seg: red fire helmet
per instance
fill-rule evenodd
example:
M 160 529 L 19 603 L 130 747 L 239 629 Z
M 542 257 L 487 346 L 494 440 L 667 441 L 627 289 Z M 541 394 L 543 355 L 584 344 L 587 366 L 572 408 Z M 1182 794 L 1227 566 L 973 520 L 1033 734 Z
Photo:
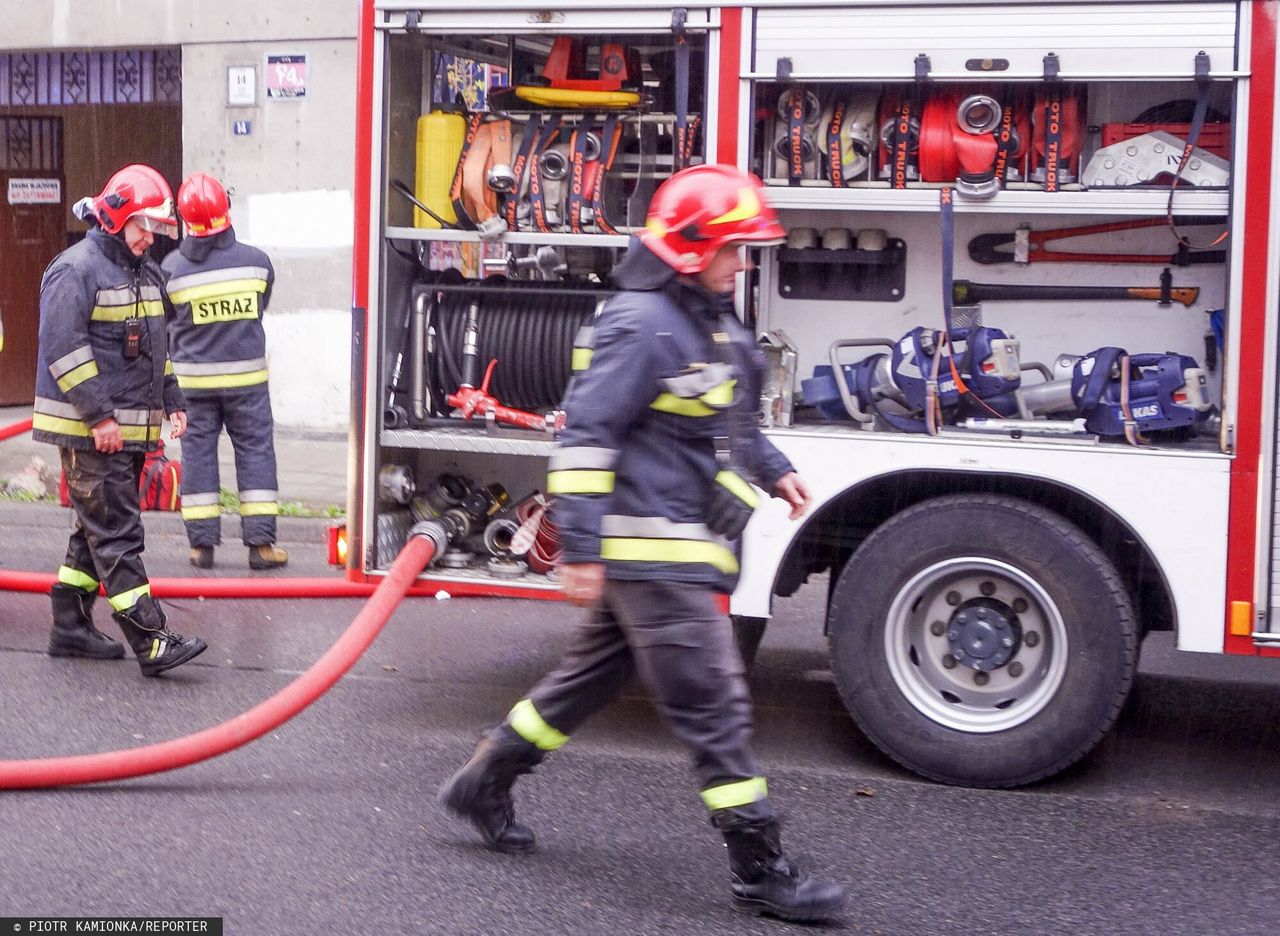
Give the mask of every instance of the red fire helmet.
M 724 245 L 740 243 L 764 246 L 784 242 L 786 234 L 774 211 L 768 204 L 765 188 L 756 176 L 725 165 L 698 165 L 676 172 L 657 189 L 650 203 L 641 242 L 658 257 L 682 274 L 694 274 L 704 270 Z
M 229 208 L 230 200 L 224 186 L 215 178 L 200 171 L 190 175 L 181 185 L 178 194 L 178 210 L 186 226 L 187 234 L 196 237 L 208 237 L 230 228 Z
M 108 181 L 99 195 L 92 199 L 93 215 L 105 231 L 112 234 L 120 233 L 129 219 L 136 218 L 146 230 L 173 238 L 178 234 L 172 191 L 162 175 L 152 167 L 141 164 L 131 164 L 117 171 Z

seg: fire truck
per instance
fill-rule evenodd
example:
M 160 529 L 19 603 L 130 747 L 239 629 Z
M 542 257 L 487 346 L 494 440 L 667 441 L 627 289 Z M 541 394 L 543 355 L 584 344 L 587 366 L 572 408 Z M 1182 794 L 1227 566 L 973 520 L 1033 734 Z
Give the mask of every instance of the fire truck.
M 705 161 L 735 165 L 760 175 L 788 232 L 786 244 L 756 250 L 736 300 L 768 366 L 757 418 L 814 489 L 814 505 L 799 523 L 766 497 L 747 529 L 731 613 L 748 661 L 779 597 L 825 581 L 830 662 L 841 697 L 861 732 L 908 769 L 944 782 L 1009 788 L 1053 775 L 1086 754 L 1112 726 L 1131 688 L 1143 637 L 1169 629 L 1181 651 L 1280 656 L 1275 501 L 1277 327 L 1276 2 L 761 2 L 744 4 L 526 0 L 363 0 L 359 32 L 349 576 L 378 578 L 421 517 L 451 516 L 459 542 L 422 575 L 425 584 L 455 593 L 556 599 L 556 538 L 546 477 L 566 385 L 589 358 L 589 327 L 612 292 L 609 273 L 643 223 L 649 196 L 676 169 Z

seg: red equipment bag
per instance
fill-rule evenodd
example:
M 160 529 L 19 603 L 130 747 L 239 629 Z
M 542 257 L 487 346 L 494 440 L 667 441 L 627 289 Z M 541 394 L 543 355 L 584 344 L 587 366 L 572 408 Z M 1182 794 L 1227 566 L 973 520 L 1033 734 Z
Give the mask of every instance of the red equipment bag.
M 158 448 L 146 454 L 139 482 L 139 502 L 141 510 L 152 510 L 175 511 L 180 510 L 181 464 L 170 459 L 164 454 L 164 440 L 158 440 Z
M 142 510 L 155 510 L 176 511 L 181 509 L 180 491 L 181 475 L 181 464 L 168 458 L 164 453 L 164 442 L 159 440 L 157 449 L 146 454 L 139 480 L 139 505 Z M 71 506 L 65 470 L 59 478 L 59 501 L 63 507 Z

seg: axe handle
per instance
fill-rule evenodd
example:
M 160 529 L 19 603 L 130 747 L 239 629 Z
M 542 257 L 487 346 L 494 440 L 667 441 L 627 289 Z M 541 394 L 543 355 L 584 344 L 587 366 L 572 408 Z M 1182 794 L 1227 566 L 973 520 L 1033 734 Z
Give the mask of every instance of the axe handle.
M 953 302 L 962 305 L 974 304 L 986 301 L 1013 300 L 1036 300 L 1059 301 L 1082 300 L 1129 300 L 1134 299 L 1158 301 L 1162 300 L 1162 289 L 1158 287 L 1131 287 L 978 283 L 965 280 L 956 280 L 953 284 Z M 1197 300 L 1199 291 L 1197 287 L 1172 287 L 1169 292 L 1169 299 L 1190 307 Z

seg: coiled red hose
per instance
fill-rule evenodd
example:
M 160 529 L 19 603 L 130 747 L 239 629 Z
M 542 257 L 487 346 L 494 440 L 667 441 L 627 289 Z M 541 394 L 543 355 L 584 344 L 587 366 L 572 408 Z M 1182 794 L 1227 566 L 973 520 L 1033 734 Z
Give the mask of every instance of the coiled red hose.
M 426 535 L 412 535 L 369 600 L 339 639 L 305 672 L 287 686 L 253 708 L 222 723 L 190 735 L 147 746 L 103 753 L 23 760 L 0 761 L 0 789 L 43 788 L 117 780 L 176 769 L 223 754 L 249 742 L 283 724 L 333 686 L 371 644 L 421 572 L 435 555 L 436 543 Z

